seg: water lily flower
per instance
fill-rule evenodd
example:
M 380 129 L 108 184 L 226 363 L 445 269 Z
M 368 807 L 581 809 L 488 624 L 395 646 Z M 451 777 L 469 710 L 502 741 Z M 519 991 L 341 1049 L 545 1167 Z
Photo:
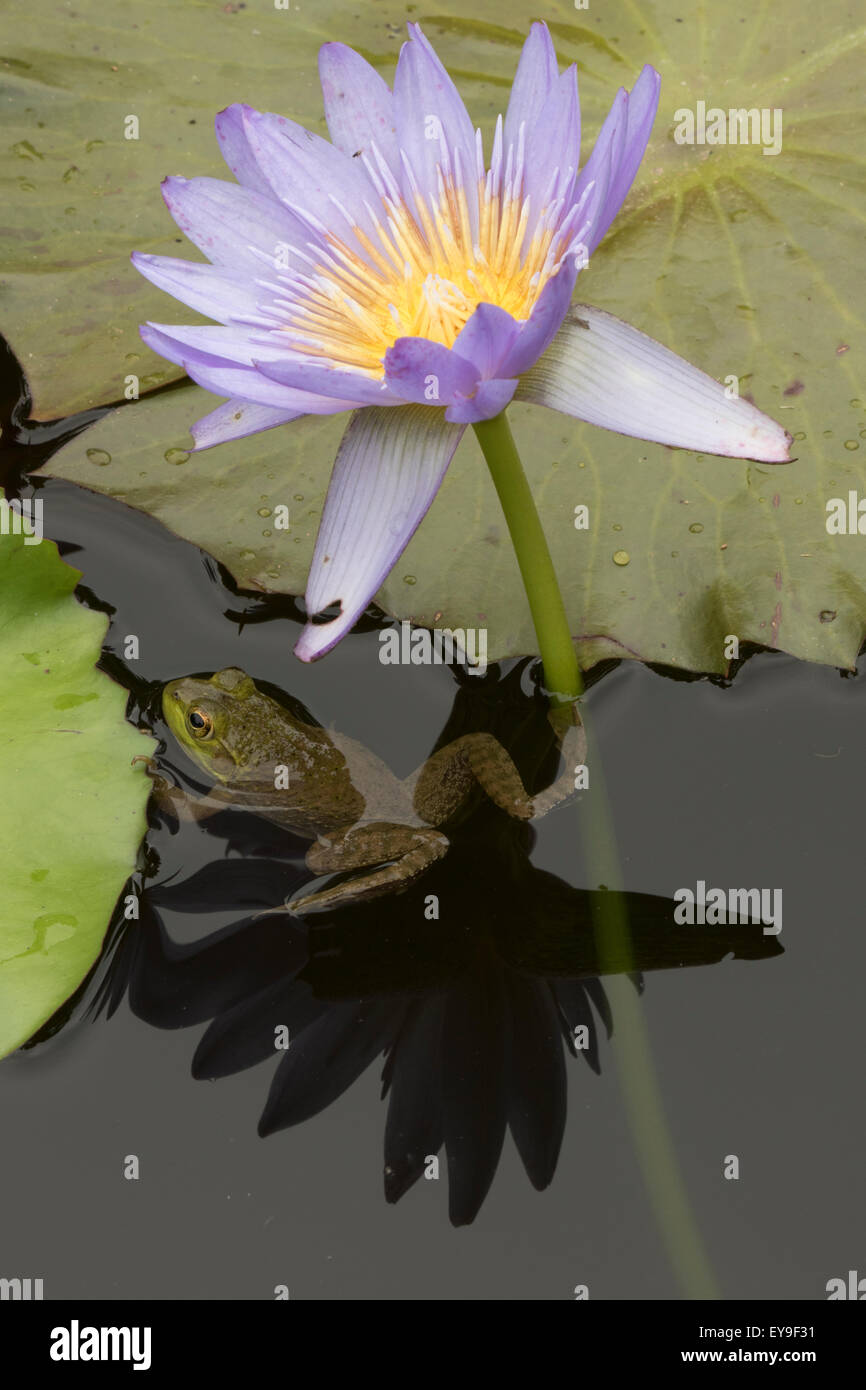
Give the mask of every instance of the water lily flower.
M 133 263 L 153 283 L 217 323 L 214 327 L 149 323 L 141 329 L 145 342 L 207 390 L 231 398 L 192 427 L 197 450 L 256 433 L 304 416 L 353 410 L 333 468 L 305 595 L 309 619 L 295 650 L 304 661 L 324 654 L 351 628 L 401 554 L 432 503 L 466 425 L 492 420 L 516 397 L 625 434 L 722 455 L 785 462 L 789 437 L 775 422 L 636 329 L 593 307 L 570 308 L 575 281 L 623 204 L 644 153 L 658 104 L 659 74 L 646 65 L 630 92 L 620 88 L 587 162 L 580 168 L 580 111 L 575 66 L 561 74 L 546 24 L 534 23 L 522 51 L 505 117 L 497 120 L 489 159 L 456 88 L 417 24 L 399 55 L 392 91 L 367 61 L 339 42 L 322 46 L 319 64 L 330 142 L 284 117 L 233 104 L 216 117 L 216 137 L 237 184 L 210 178 L 168 178 L 162 188 L 170 213 L 209 263 L 135 253 Z M 340 613 L 329 621 L 312 620 L 336 603 Z

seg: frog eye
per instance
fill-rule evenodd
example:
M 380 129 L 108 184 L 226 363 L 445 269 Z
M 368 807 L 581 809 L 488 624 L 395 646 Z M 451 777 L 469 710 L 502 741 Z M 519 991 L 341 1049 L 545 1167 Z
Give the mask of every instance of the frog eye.
M 209 738 L 213 734 L 214 728 L 212 717 L 200 708 L 193 708 L 188 712 L 187 721 L 194 738 L 201 740 Z

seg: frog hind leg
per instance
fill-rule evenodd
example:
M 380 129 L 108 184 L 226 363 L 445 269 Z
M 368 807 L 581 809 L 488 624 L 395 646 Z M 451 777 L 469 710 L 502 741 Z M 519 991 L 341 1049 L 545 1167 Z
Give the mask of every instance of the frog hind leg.
M 587 743 L 585 731 L 577 716 L 566 727 L 557 729 L 557 738 L 564 763 L 563 769 L 558 778 L 548 787 L 533 797 L 533 817 L 541 817 L 572 795 L 576 791 L 575 776 L 578 768 L 586 764 L 587 752 Z
M 432 824 L 441 824 L 454 814 L 476 784 L 501 809 L 516 818 L 527 820 L 542 816 L 574 791 L 574 767 L 583 761 L 586 746 L 583 727 L 576 723 L 566 730 L 561 745 L 566 767 L 557 781 L 534 797 L 530 796 L 509 753 L 493 735 L 481 732 L 465 735 L 433 755 L 412 779 L 414 804 L 417 814 Z
M 519 773 L 509 754 L 496 738 L 489 734 L 480 732 L 462 736 L 433 755 L 408 781 L 416 813 L 429 824 L 443 824 L 454 814 L 478 786 L 499 806 L 510 814 L 525 819 L 531 816 L 530 801 Z
M 397 892 L 407 887 L 448 851 L 449 843 L 446 836 L 431 828 L 388 825 L 382 823 L 371 823 L 350 830 L 329 840 L 321 838 L 307 851 L 306 864 L 318 874 L 375 866 L 372 871 L 312 893 L 291 899 L 287 908 L 297 916 L 315 908 L 337 906 Z M 390 862 L 381 863 L 387 857 Z

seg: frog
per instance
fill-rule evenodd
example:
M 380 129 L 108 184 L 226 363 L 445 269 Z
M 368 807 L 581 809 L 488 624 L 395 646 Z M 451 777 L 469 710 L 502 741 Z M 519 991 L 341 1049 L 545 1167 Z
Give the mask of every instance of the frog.
M 281 909 L 299 916 L 405 890 L 448 852 L 449 840 L 442 828 L 480 792 L 510 816 L 525 821 L 540 818 L 575 792 L 575 767 L 584 764 L 586 739 L 575 704 L 565 716 L 561 705 L 550 717 L 566 766 L 558 780 L 540 794 L 530 796 L 508 751 L 493 735 L 483 732 L 466 733 L 438 750 L 407 778 L 398 778 L 386 763 L 363 744 L 339 732 L 305 720 L 258 687 L 251 676 L 236 666 L 205 676 L 187 676 L 168 681 L 162 692 L 162 712 L 172 735 L 213 786 L 204 796 L 196 797 L 166 780 L 154 765 L 149 766 L 157 801 L 184 820 L 201 820 L 221 810 L 245 808 L 311 843 L 304 860 L 315 876 L 361 870 L 335 884 L 294 895 Z

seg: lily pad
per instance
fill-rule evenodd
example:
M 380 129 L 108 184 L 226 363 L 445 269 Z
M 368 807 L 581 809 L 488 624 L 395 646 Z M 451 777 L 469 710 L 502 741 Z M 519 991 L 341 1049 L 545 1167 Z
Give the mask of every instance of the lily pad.
M 584 12 L 561 0 L 546 11 L 562 62 L 578 59 L 587 149 L 619 84 L 630 85 L 646 60 L 662 72 L 661 105 L 648 152 L 628 203 L 578 282 L 578 295 L 632 322 L 720 380 L 735 376 L 739 390 L 792 431 L 795 462 L 776 468 L 694 455 L 623 438 L 539 409 L 513 406 L 510 414 L 539 503 L 583 663 L 618 654 L 703 671 L 724 671 L 733 637 L 774 647 L 808 659 L 851 667 L 866 630 L 866 548 L 860 535 L 828 535 L 827 503 L 866 486 L 866 393 L 860 260 L 866 204 L 861 76 L 866 32 L 842 0 L 815 6 L 791 0 L 783 14 L 748 0 L 684 11 L 619 0 Z M 191 459 L 171 478 L 165 455 L 188 444 L 186 425 L 212 407 L 214 398 L 193 391 L 167 394 L 110 416 L 52 460 L 49 470 L 142 506 L 225 561 L 241 584 L 301 592 L 340 422 L 303 422 Z M 488 627 L 490 657 L 535 651 L 535 636 L 502 519 L 475 442 L 468 434 L 431 512 L 378 597 L 387 612 L 428 624 Z M 214 109 L 236 98 L 284 111 L 322 129 L 312 49 L 334 33 L 354 43 L 389 71 L 403 27 L 391 31 L 388 4 L 340 26 L 348 11 L 331 3 L 316 8 L 316 40 L 299 25 L 287 50 L 273 49 L 306 79 L 274 91 L 253 66 L 238 84 L 232 51 L 226 78 L 207 67 L 211 120 Z M 503 103 L 527 20 L 517 5 L 480 2 L 471 21 L 448 13 L 416 14 L 458 80 L 473 115 L 486 130 Z M 684 111 L 700 103 L 711 109 L 767 111 L 767 144 L 681 144 L 674 138 Z M 174 124 L 165 148 L 183 155 L 170 172 L 217 173 L 218 164 L 203 155 L 201 131 L 167 103 L 156 119 Z M 151 251 L 177 248 L 134 239 L 145 194 L 139 181 L 120 197 L 127 241 Z M 292 531 L 280 531 L 259 513 L 280 500 L 292 509 Z M 189 321 L 188 311 L 157 295 L 156 318 Z M 114 466 L 100 470 L 87 449 L 110 452 Z M 589 529 L 574 528 L 578 506 L 589 507 Z M 767 153 L 780 118 L 780 152 Z
M 0 534 L 0 841 L 4 848 L 3 891 L 0 900 L 0 1057 L 24 1043 L 76 989 L 96 960 L 116 900 L 135 864 L 136 851 L 144 833 L 149 781 L 132 757 L 153 751 L 154 741 L 137 733 L 124 719 L 126 693 L 95 667 L 108 619 L 83 608 L 71 594 L 80 574 L 60 560 L 52 542 L 26 545 L 24 535 Z

